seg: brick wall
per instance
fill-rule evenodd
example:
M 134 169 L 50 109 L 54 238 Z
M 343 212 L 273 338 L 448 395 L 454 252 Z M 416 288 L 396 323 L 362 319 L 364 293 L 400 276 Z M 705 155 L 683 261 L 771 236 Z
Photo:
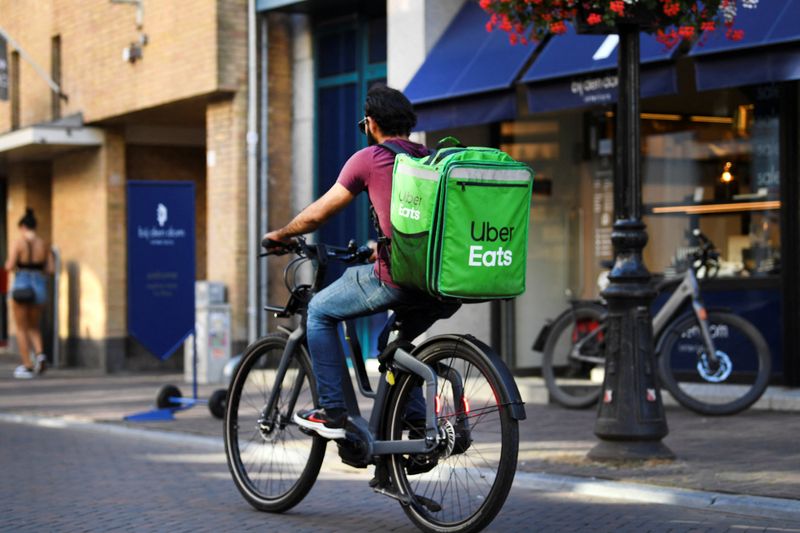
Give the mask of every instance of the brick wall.
M 239 2 L 228 0 L 145 1 L 143 30 L 150 40 L 143 50 L 143 59 L 133 64 L 123 61 L 122 49 L 140 37 L 135 22 L 135 8 L 131 5 L 113 4 L 108 0 L 0 0 L 0 22 L 48 75 L 51 68 L 51 38 L 56 35 L 61 35 L 62 85 L 70 100 L 62 105 L 62 116 L 81 111 L 88 123 L 134 111 L 220 90 L 222 82 L 230 83 L 231 74 L 221 75 L 218 68 L 225 56 L 217 54 L 218 37 L 231 37 L 231 43 L 220 43 L 221 48 L 235 49 L 234 36 L 218 32 L 218 25 L 229 20 L 228 14 L 218 17 L 222 10 L 240 9 Z M 23 126 L 52 119 L 50 89 L 29 64 L 21 60 L 21 122 Z M 0 132 L 10 129 L 10 104 L 0 101 Z
M 232 97 L 223 98 L 210 102 L 206 109 L 207 189 L 207 255 L 206 273 L 208 280 L 225 282 L 232 311 L 232 338 L 235 350 L 247 341 L 247 271 L 248 267 L 247 240 L 247 177 L 246 154 L 247 110 L 247 60 L 246 53 L 247 31 L 247 4 L 245 0 L 219 0 L 219 47 L 220 84 L 235 92 Z
M 31 176 L 32 165 L 16 163 L 8 164 L 9 200 L 7 219 L 13 230 L 25 204 L 35 200 L 52 204 L 41 212 L 48 235 L 61 248 L 64 265 L 59 290 L 61 295 L 59 333 L 69 351 L 68 363 L 114 370 L 122 365 L 127 334 L 126 223 L 125 183 L 129 179 L 192 179 L 197 184 L 197 276 L 226 283 L 233 312 L 233 341 L 246 340 L 247 275 L 246 176 L 247 0 L 189 0 L 181 2 L 146 0 L 143 30 L 149 38 L 142 60 L 133 64 L 122 61 L 122 49 L 140 36 L 135 24 L 135 7 L 102 0 L 0 0 L 0 23 L 48 74 L 51 68 L 51 43 L 54 35 L 61 37 L 61 83 L 70 100 L 61 106 L 62 117 L 82 111 L 86 123 L 94 123 L 108 131 L 103 147 L 58 155 L 50 162 L 36 167 L 42 179 Z M 205 116 L 207 149 L 215 163 L 207 168 L 204 148 L 126 145 L 125 125 L 188 128 L 197 128 L 196 116 Z M 20 70 L 21 102 L 21 128 L 52 119 L 51 90 L 24 60 Z M 10 129 L 10 102 L 0 102 L 0 135 Z

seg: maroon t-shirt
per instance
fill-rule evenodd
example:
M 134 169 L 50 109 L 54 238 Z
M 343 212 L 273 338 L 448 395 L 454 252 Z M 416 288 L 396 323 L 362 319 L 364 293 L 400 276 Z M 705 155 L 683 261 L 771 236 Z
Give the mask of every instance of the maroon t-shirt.
M 349 158 L 343 167 L 336 182 L 343 186 L 355 196 L 366 189 L 371 202 L 375 209 L 382 232 L 386 237 L 391 238 L 392 232 L 390 217 L 390 208 L 392 185 L 392 173 L 395 156 L 393 152 L 378 146 L 370 146 L 359 151 Z M 381 247 L 378 260 L 375 264 L 375 272 L 380 280 L 394 286 L 390 273 L 387 251 Z M 400 146 L 408 152 L 410 156 L 419 157 L 426 156 L 429 152 L 425 146 L 403 139 L 390 139 L 389 141 Z

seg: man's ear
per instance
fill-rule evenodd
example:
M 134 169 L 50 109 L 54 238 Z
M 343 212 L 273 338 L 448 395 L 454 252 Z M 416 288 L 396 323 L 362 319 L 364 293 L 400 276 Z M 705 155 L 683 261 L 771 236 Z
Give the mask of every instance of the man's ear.
M 367 119 L 367 125 L 371 134 L 376 138 L 383 133 L 382 132 L 378 124 L 373 118 L 368 116 Z

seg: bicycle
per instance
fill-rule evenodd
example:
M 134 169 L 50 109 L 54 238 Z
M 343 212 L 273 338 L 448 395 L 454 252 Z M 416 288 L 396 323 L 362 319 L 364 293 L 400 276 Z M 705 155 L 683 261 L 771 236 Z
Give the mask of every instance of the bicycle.
M 490 523 L 500 510 L 510 490 L 516 469 L 519 436 L 518 421 L 525 419 L 524 406 L 513 378 L 497 354 L 470 335 L 439 335 L 414 346 L 402 337 L 402 325 L 391 317 L 380 339 L 380 377 L 375 391 L 371 386 L 357 338 L 350 322 L 344 323 L 355 379 L 361 395 L 374 403 L 369 420 L 362 417 L 350 375 L 343 360 L 345 399 L 349 414 L 345 438 L 335 441 L 343 463 L 358 468 L 375 465 L 375 476 L 370 483 L 374 491 L 399 501 L 411 521 L 423 531 L 448 532 L 478 531 Z M 329 261 L 365 262 L 372 250 L 352 244 L 345 248 L 307 243 L 301 238 L 279 251 L 297 256 L 284 268 L 284 280 L 291 296 L 283 307 L 266 306 L 280 318 L 300 317 L 299 325 L 293 329 L 279 327 L 279 331 L 259 339 L 246 348 L 229 385 L 224 422 L 225 452 L 234 483 L 248 503 L 260 511 L 283 512 L 300 503 L 317 479 L 328 440 L 302 430 L 291 419 L 296 410 L 317 406 L 317 393 L 306 343 L 305 315 L 310 298 L 321 287 Z M 425 392 L 425 424 L 404 419 L 405 408 L 422 386 Z M 310 261 L 315 270 L 311 284 L 298 283 L 297 269 Z
M 701 296 L 697 272 L 713 277 L 717 269 L 717 253 L 712 242 L 697 229 L 693 233 L 699 244 L 699 250 L 692 254 L 692 265 L 679 277 L 661 282 L 657 288 L 659 294 L 675 286 L 674 291 L 652 320 L 656 355 L 661 383 L 681 405 L 697 413 L 707 415 L 732 415 L 747 409 L 761 397 L 771 378 L 771 355 L 767 343 L 756 327 L 743 318 L 724 310 L 707 310 Z M 577 300 L 549 326 L 543 328 L 533 348 L 543 350 L 542 374 L 552 399 L 565 407 L 584 408 L 595 404 L 600 396 L 605 360 L 605 321 L 607 310 L 601 301 Z M 691 312 L 684 312 L 686 301 L 691 301 Z

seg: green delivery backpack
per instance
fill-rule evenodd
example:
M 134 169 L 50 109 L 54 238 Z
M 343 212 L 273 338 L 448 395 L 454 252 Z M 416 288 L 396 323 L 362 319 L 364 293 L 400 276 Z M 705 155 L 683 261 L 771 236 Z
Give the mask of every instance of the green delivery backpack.
M 478 147 L 465 147 L 453 137 L 442 139 L 433 154 L 420 158 L 413 157 L 389 142 L 382 145 L 396 154 L 393 172 L 391 207 L 392 236 L 390 262 L 392 279 L 400 286 L 424 291 L 434 296 L 467 300 L 488 300 L 514 297 L 524 292 L 525 284 L 528 229 L 533 177 L 531 169 L 498 149 Z M 456 147 L 440 148 L 447 143 L 456 143 Z

